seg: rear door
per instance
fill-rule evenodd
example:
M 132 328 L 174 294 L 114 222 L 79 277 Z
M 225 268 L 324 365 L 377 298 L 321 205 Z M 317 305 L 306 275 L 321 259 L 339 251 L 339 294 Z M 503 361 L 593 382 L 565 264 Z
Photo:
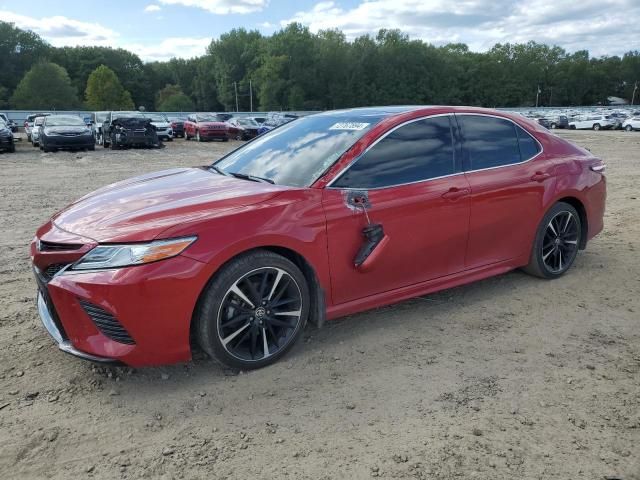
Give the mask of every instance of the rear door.
M 515 258 L 530 253 L 532 239 L 542 212 L 544 192 L 555 182 L 555 163 L 544 156 L 541 145 L 530 134 L 510 120 L 500 117 L 472 114 L 455 114 L 462 131 L 463 167 L 471 189 L 471 211 L 469 229 L 469 239 L 465 263 L 466 268 L 473 268 Z
M 454 145 L 454 129 L 449 116 L 445 115 L 411 121 L 396 128 L 377 141 L 323 192 L 323 204 L 327 218 L 328 252 L 332 278 L 332 298 L 335 303 L 342 303 L 454 273 L 463 269 L 469 218 L 469 186 L 461 169 L 459 154 Z M 354 260 L 364 241 L 363 228 L 368 225 L 367 215 L 372 223 L 381 224 L 388 239 L 382 252 L 368 270 L 364 271 L 354 266 Z M 349 200 L 355 195 L 368 198 L 367 214 Z

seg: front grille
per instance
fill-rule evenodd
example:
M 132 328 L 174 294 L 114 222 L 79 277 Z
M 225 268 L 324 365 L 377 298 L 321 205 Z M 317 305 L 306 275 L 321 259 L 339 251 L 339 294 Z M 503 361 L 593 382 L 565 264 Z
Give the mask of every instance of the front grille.
M 83 300 L 79 300 L 80 305 L 102 334 L 117 342 L 125 344 L 135 344 L 135 341 L 131 337 L 127 331 L 113 315 L 100 307 Z
M 43 274 L 43 276 L 48 283 L 58 272 L 59 272 L 69 264 L 67 263 L 57 263 L 59 264 L 54 264 L 50 265 L 44 269 Z
M 52 251 L 71 251 L 80 249 L 83 246 L 80 244 L 70 244 L 42 241 L 42 239 L 39 243 L 39 251 L 45 252 Z

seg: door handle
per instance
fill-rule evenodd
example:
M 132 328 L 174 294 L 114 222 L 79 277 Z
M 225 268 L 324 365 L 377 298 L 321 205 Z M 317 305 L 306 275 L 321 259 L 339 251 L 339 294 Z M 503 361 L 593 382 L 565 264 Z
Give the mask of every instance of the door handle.
M 549 178 L 550 178 L 551 175 L 549 173 L 543 172 L 536 172 L 531 178 L 532 181 L 542 182 L 543 181 Z
M 456 187 L 451 187 L 448 191 L 443 194 L 442 193 L 442 198 L 446 199 L 453 200 L 466 196 L 470 195 L 470 190 L 467 188 L 460 189 Z

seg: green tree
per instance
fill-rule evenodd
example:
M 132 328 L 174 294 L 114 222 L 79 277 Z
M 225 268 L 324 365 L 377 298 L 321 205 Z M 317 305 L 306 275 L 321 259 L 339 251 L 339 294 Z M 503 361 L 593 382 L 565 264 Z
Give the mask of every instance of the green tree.
M 64 68 L 54 63 L 42 62 L 35 65 L 28 71 L 18 85 L 10 100 L 11 105 L 17 109 L 72 109 L 80 106 L 75 89 L 72 85 L 69 76 Z
M 159 91 L 156 101 L 156 109 L 159 111 L 167 111 L 171 112 L 184 111 L 194 111 L 194 103 L 182 90 L 179 85 L 166 85 L 163 89 Z
M 87 108 L 91 110 L 131 110 L 135 107 L 129 92 L 125 90 L 115 73 L 108 66 L 102 65 L 98 67 L 89 75 L 85 92 L 85 103 Z
M 49 44 L 44 41 L 36 34 L 30 31 L 21 30 L 10 23 L 0 21 L 0 84 L 12 93 L 25 74 L 34 64 L 47 58 L 52 49 Z

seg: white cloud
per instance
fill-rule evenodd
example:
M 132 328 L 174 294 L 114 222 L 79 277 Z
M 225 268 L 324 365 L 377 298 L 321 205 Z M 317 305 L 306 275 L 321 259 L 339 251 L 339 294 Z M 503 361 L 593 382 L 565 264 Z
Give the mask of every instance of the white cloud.
M 145 7 L 144 11 L 148 13 L 157 12 L 161 10 L 161 7 L 158 5 L 154 4 L 150 4 Z
M 159 0 L 161 4 L 178 5 L 200 8 L 215 14 L 223 15 L 230 14 L 244 14 L 262 11 L 268 4 L 270 0 Z
M 123 47 L 137 54 L 145 61 L 163 61 L 174 57 L 181 58 L 190 58 L 204 55 L 206 49 L 209 45 L 211 41 L 211 37 L 170 37 L 158 42 L 154 42 L 150 45 L 140 44 L 133 44 L 123 45 Z
M 472 50 L 483 51 L 498 43 L 535 41 L 559 45 L 570 51 L 589 49 L 592 55 L 620 54 L 635 46 L 625 44 L 624 39 L 640 37 L 640 3 L 636 0 L 584 0 L 568 2 L 549 0 L 461 0 L 454 2 L 447 0 L 362 0 L 357 6 L 350 8 L 342 7 L 339 1 L 321 1 L 309 10 L 296 13 L 292 17 L 281 22 L 282 26 L 295 21 L 309 26 L 312 31 L 334 28 L 340 29 L 351 39 L 364 34 L 376 34 L 380 28 L 397 28 L 415 38 L 419 38 L 437 45 L 453 42 L 467 43 Z
M 58 16 L 38 18 L 17 14 L 7 11 L 0 10 L 0 20 L 13 23 L 19 28 L 31 30 L 38 34 L 55 46 L 99 45 L 100 46 L 114 46 L 118 37 L 118 33 L 97 23 L 84 22 L 72 19 L 62 16 Z

